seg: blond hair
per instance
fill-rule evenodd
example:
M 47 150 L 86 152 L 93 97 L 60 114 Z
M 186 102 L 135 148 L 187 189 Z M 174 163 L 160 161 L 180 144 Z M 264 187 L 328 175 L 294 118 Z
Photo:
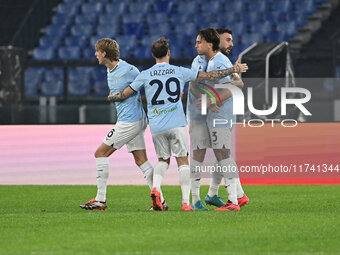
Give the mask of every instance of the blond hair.
M 117 42 L 115 40 L 108 38 L 101 38 L 103 39 L 99 39 L 96 43 L 95 48 L 96 51 L 106 52 L 106 56 L 105 57 L 109 59 L 111 61 L 118 61 L 120 56 L 119 46 Z

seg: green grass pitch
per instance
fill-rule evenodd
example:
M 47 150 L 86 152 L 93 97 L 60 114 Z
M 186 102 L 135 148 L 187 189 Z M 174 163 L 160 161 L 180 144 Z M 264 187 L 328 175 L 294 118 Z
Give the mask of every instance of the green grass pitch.
M 215 212 L 211 206 L 207 212 L 180 212 L 181 191 L 179 186 L 164 186 L 163 190 L 170 210 L 166 212 L 147 211 L 151 204 L 148 187 L 144 186 L 108 186 L 108 209 L 104 211 L 88 211 L 80 209 L 79 205 L 93 197 L 96 192 L 96 186 L 0 186 L 0 254 L 92 254 L 238 254 L 340 254 L 340 205 L 339 201 L 340 185 L 318 185 L 278 186 L 245 186 L 245 191 L 252 201 L 238 212 Z M 207 194 L 208 186 L 203 186 L 201 192 L 202 199 Z M 225 191 L 221 186 L 220 195 L 225 197 Z

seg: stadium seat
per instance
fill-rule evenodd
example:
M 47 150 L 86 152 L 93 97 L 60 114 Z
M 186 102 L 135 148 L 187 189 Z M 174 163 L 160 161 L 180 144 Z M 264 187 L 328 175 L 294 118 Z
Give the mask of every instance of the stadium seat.
M 113 37 L 119 34 L 120 30 L 120 28 L 119 24 L 109 25 L 111 24 L 105 24 L 101 25 L 98 25 L 96 31 L 97 35 L 103 37 Z
M 179 14 L 184 15 L 194 14 L 196 15 L 200 13 L 200 8 L 199 4 L 195 1 L 184 2 L 183 0 L 183 2 L 179 2 L 177 5 L 177 13 L 181 13 Z
M 158 35 L 160 37 L 162 36 L 167 37 L 172 31 L 172 30 L 171 26 L 167 23 L 163 23 L 156 26 L 150 26 L 149 29 L 149 34 L 152 35 Z
M 86 14 L 101 13 L 103 9 L 102 3 L 96 3 L 92 2 L 90 3 L 83 3 L 81 6 L 81 13 Z
M 129 48 L 135 47 L 137 44 L 137 40 L 136 35 L 120 35 L 115 38 L 119 45 L 122 47 L 123 45 Z
M 83 49 L 82 53 L 82 57 L 86 59 L 93 59 L 97 58 L 95 56 L 95 49 L 93 48 L 87 47 Z
M 73 18 L 74 17 L 66 14 L 60 13 L 56 13 L 56 14 L 52 16 L 52 24 L 55 25 L 61 26 L 62 25 L 70 25 L 72 21 Z
M 49 81 L 46 81 L 42 83 L 41 88 L 41 96 L 51 97 L 55 96 L 59 96 L 63 95 L 64 89 L 63 83 L 62 80 L 54 80 Z
M 71 96 L 88 96 L 90 92 L 90 84 L 91 84 L 93 68 L 80 67 L 78 68 L 71 68 L 69 69 L 68 82 L 68 94 Z
M 60 47 L 58 50 L 58 57 L 61 59 L 79 59 L 80 57 L 80 48 L 76 46 L 70 47 Z
M 193 22 L 192 23 L 176 24 L 174 27 L 174 31 L 179 34 L 182 35 L 194 36 L 197 35 L 198 29 L 197 23 Z
M 77 35 L 82 36 L 80 35 L 88 36 L 92 35 L 93 31 L 93 26 L 89 24 L 85 25 L 81 25 L 73 26 L 71 28 L 71 34 L 73 35 Z
M 161 24 L 164 25 L 164 24 L 168 24 L 169 18 L 168 16 L 163 13 L 148 13 L 150 14 L 146 14 L 145 18 L 146 24 L 148 24 L 150 26 L 157 26 Z
M 290 11 L 292 6 L 291 2 L 286 0 L 275 0 L 274 2 L 273 0 L 271 7 L 272 7 L 272 11 L 281 12 L 286 12 L 286 13 Z
M 231 10 L 236 13 L 240 13 L 244 11 L 245 9 L 246 11 L 246 7 L 244 2 L 243 1 L 235 0 L 229 0 L 227 3 L 223 2 L 222 3 L 226 5 L 226 11 Z
M 80 3 L 78 2 L 72 2 L 68 3 L 60 3 L 57 8 L 57 13 L 72 16 L 76 15 L 79 11 L 79 7 Z
M 128 4 L 128 9 L 131 14 L 145 14 L 150 13 L 151 9 L 150 8 L 150 4 L 146 1 L 147 2 L 140 3 L 136 3 L 132 2 Z
M 94 35 L 96 36 L 91 36 L 90 39 L 90 45 L 89 45 L 91 49 L 95 50 L 94 49 L 95 45 L 98 40 L 102 38 L 102 36 L 98 35 Z
M 87 14 L 82 14 L 76 15 L 75 20 L 75 24 L 78 25 L 79 25 L 96 24 L 97 18 L 97 14 L 95 13 L 85 13 Z
M 139 13 L 137 14 L 126 14 L 122 16 L 122 22 L 123 24 L 134 23 L 143 23 L 144 21 L 144 14 Z
M 263 39 L 261 35 L 257 33 L 246 33 L 241 35 L 242 41 L 243 44 L 247 46 L 246 47 L 250 46 L 252 44 L 257 42 L 258 43 L 263 42 Z
M 67 30 L 67 26 L 65 25 L 58 25 L 52 24 L 48 26 L 47 26 L 45 30 L 46 30 L 46 35 L 61 39 L 65 36 Z
M 267 12 L 268 8 L 268 1 L 260 0 L 250 0 L 252 1 L 248 1 L 247 8 L 248 12 L 254 12 L 263 13 Z
M 49 48 L 49 47 L 54 49 L 60 46 L 61 39 L 62 38 L 49 35 L 43 35 L 39 40 L 39 47 L 42 48 Z
M 38 47 L 33 50 L 33 57 L 34 59 L 45 60 L 50 60 L 54 59 L 55 55 L 55 49 L 51 47 L 46 48 L 42 48 Z
M 109 13 L 110 14 L 103 14 L 99 15 L 99 20 L 98 18 L 99 24 L 100 25 L 119 25 L 121 17 L 118 15 L 113 15 Z
M 107 77 L 107 69 L 104 67 L 98 67 L 94 69 L 92 73 L 93 78 L 94 82 L 101 81 L 105 81 L 106 83 Z
M 70 35 L 70 36 L 65 37 L 64 42 L 65 46 L 68 47 L 73 46 L 77 46 L 81 48 L 85 48 L 83 47 L 87 46 L 87 37 L 85 36 L 74 35 Z
M 100 80 L 102 81 L 97 81 L 94 83 L 93 90 L 93 95 L 96 96 L 108 96 L 109 93 L 109 89 L 106 81 Z
M 133 58 L 138 59 L 143 59 L 150 58 L 152 57 L 150 49 L 151 48 L 141 45 L 133 49 Z
M 37 96 L 44 73 L 45 69 L 43 68 L 27 68 L 25 71 L 25 95 L 26 97 L 30 97 Z
M 122 25 L 122 30 L 124 35 L 134 35 L 138 38 L 141 38 L 144 34 L 144 25 L 140 23 L 127 23 Z
M 228 4 L 226 3 L 221 2 L 217 1 L 211 1 L 209 2 L 202 2 L 201 5 L 201 10 L 202 14 L 207 14 L 207 12 L 209 11 L 208 15 L 209 14 L 210 14 L 209 16 L 213 16 L 215 15 L 211 15 L 210 13 L 213 13 L 217 15 L 225 10 Z
M 171 14 L 174 12 L 175 6 L 174 2 L 172 1 L 165 0 L 161 0 L 159 1 L 155 1 L 152 5 L 154 10 L 156 14 L 158 13 L 162 13 L 160 14 L 164 15 L 164 13 Z
M 146 47 L 150 47 L 154 41 L 155 42 L 158 38 L 159 39 L 160 36 L 158 35 L 149 35 L 151 36 L 146 36 L 142 38 L 141 43 L 142 45 Z
M 127 4 L 124 2 L 120 2 L 116 3 L 108 3 L 105 5 L 106 13 L 112 14 L 115 15 L 121 15 L 119 14 L 125 15 L 127 12 Z
M 317 11 L 313 0 L 300 0 L 295 2 L 295 10 L 300 12 L 301 11 L 308 15 L 312 14 Z
M 266 36 L 267 41 L 270 42 L 279 42 L 284 40 L 284 35 L 282 31 L 273 31 L 269 33 Z

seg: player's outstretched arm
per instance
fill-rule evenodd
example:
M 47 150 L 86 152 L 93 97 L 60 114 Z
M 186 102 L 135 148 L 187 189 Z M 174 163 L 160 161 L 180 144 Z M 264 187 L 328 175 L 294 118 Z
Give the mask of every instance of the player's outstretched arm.
M 220 79 L 224 77 L 228 76 L 234 73 L 242 73 L 247 71 L 248 69 L 248 68 L 247 64 L 241 64 L 239 63 L 240 59 L 238 59 L 235 63 L 233 67 L 231 68 L 220 70 L 215 70 L 208 72 L 199 72 L 197 78 L 197 80 L 211 80 Z
M 108 101 L 113 102 L 126 100 L 125 99 L 132 95 L 135 91 L 129 86 L 128 87 L 123 90 L 125 91 L 120 91 L 112 95 L 109 95 L 108 97 Z

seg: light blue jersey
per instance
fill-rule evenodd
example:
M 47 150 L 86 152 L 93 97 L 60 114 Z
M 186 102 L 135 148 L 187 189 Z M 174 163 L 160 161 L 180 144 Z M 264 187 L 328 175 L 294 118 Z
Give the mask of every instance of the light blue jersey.
M 139 70 L 134 66 L 129 64 L 125 61 L 120 59 L 116 67 L 111 71 L 108 68 L 107 73 L 107 79 L 109 88 L 112 94 L 114 94 L 117 92 L 122 91 L 132 83 L 134 79 L 138 76 Z M 145 114 L 142 104 L 139 92 L 135 93 L 125 100 L 120 102 L 115 102 L 116 107 L 117 111 L 117 122 L 134 122 L 142 120 L 144 118 Z
M 190 90 L 188 94 L 187 109 L 187 119 L 190 120 L 202 120 L 206 118 L 206 116 L 201 114 L 201 110 L 196 107 L 196 105 L 199 101 L 195 96 L 190 93 Z M 205 72 L 207 67 L 207 61 L 205 56 L 203 55 L 200 55 L 196 56 L 192 63 L 191 68 L 192 70 Z M 197 86 L 197 89 L 200 89 L 204 86 Z
M 211 111 L 208 111 L 207 118 L 207 123 L 209 127 L 213 127 L 213 120 L 216 119 L 221 119 L 228 120 L 228 122 L 227 126 L 230 127 L 230 122 L 235 123 L 236 121 L 236 117 L 233 113 L 233 98 L 231 97 L 221 102 L 223 106 L 219 106 L 220 108 L 219 114 Z M 232 63 L 230 61 L 226 56 L 219 52 L 212 58 L 208 61 L 207 70 L 207 72 L 215 70 L 220 70 L 227 69 L 233 67 Z M 220 84 L 224 83 L 229 82 L 231 81 L 232 75 L 225 77 L 216 81 L 206 81 L 206 84 L 210 85 L 215 88 L 214 84 Z M 216 89 L 217 93 L 220 94 L 222 90 L 223 89 Z
M 196 80 L 198 72 L 187 68 L 171 65 L 167 63 L 159 63 L 146 70 L 141 72 L 130 86 L 133 90 L 138 91 L 144 86 L 147 101 L 149 122 L 151 133 L 156 133 L 178 127 L 186 126 L 187 124 L 180 95 L 186 82 Z

